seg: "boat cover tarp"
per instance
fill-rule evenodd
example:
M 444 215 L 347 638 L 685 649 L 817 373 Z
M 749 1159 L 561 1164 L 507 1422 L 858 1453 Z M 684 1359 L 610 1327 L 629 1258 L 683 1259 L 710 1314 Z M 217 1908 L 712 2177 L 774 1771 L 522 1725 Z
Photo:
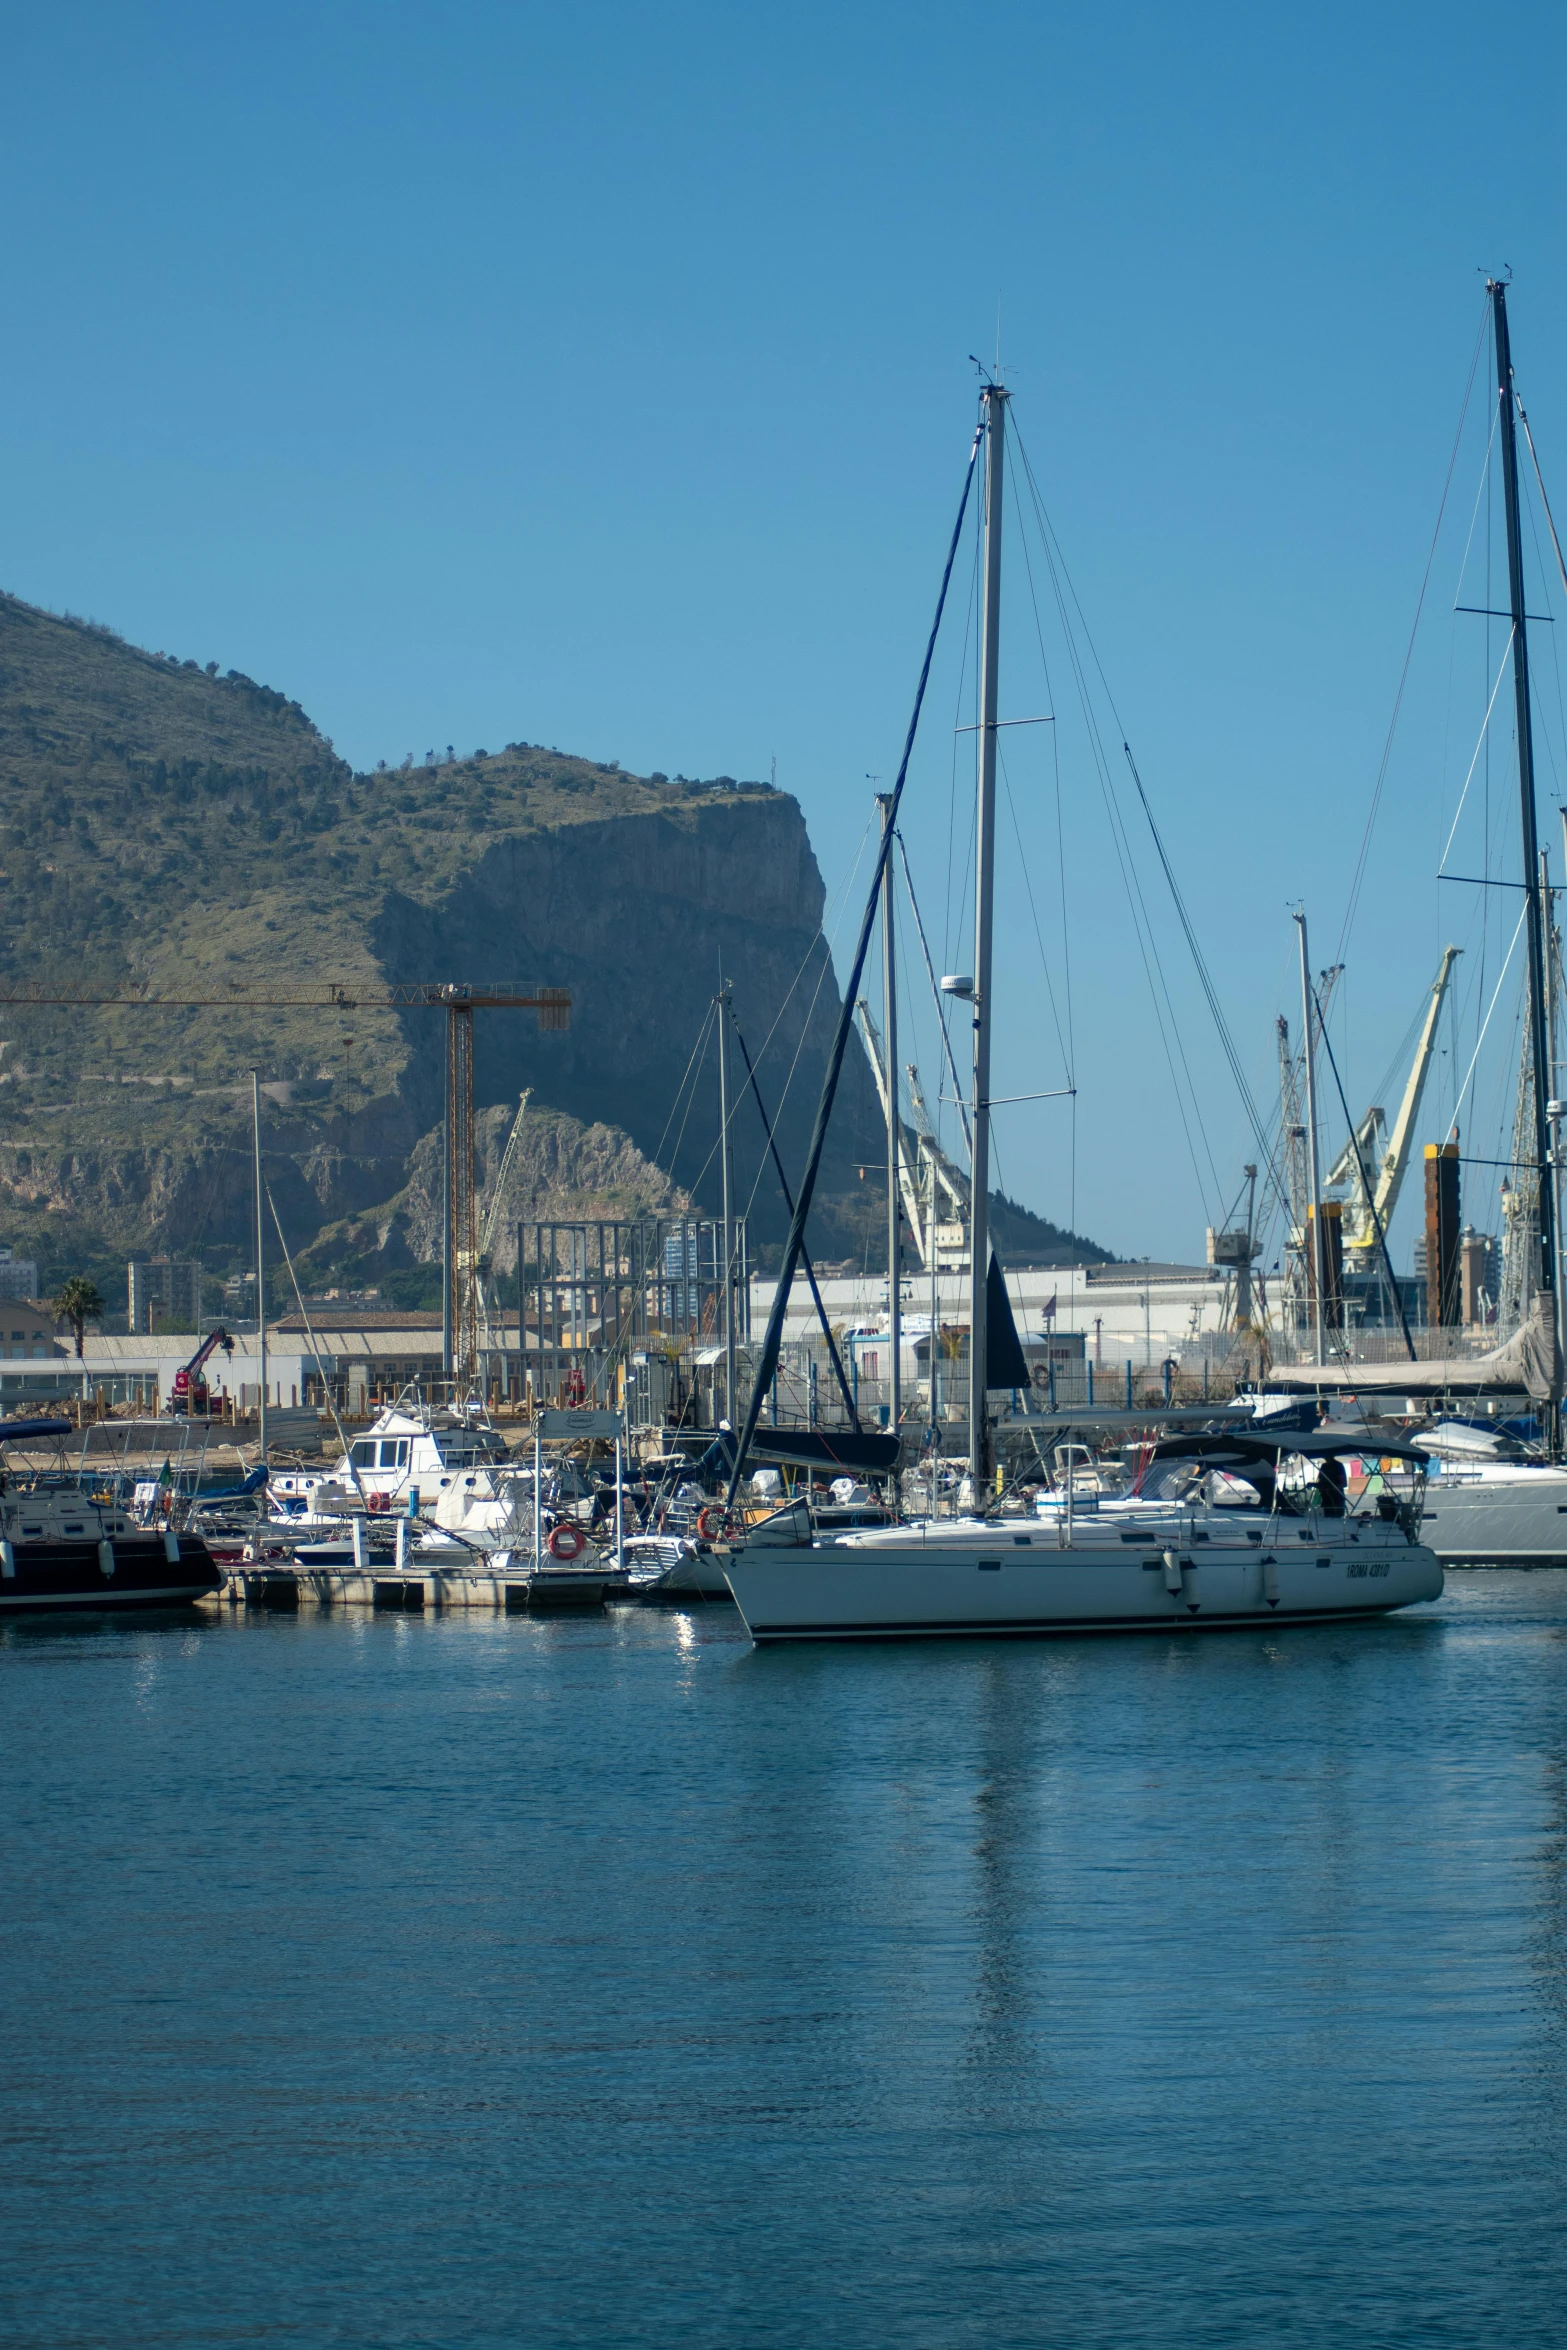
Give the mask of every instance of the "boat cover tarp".
M 901 1457 L 901 1439 L 887 1433 L 845 1430 L 815 1431 L 774 1428 L 758 1425 L 749 1448 L 748 1459 L 827 1471 L 835 1475 L 886 1475 L 896 1468 Z M 695 1465 L 695 1475 L 732 1474 L 737 1439 L 732 1431 L 723 1430 Z
M 1271 1392 L 1311 1389 L 1350 1394 L 1381 1390 L 1413 1395 L 1493 1391 L 1527 1394 L 1540 1401 L 1561 1393 L 1561 1369 L 1553 1324 L 1541 1296 L 1536 1298 L 1528 1321 L 1497 1349 L 1472 1358 L 1446 1357 L 1425 1361 L 1378 1364 L 1277 1365 L 1263 1384 Z
M 264 1463 L 249 1471 L 241 1484 L 200 1496 L 202 1505 L 220 1501 L 246 1497 L 254 1494 L 267 1484 L 269 1471 Z
M 41 1418 L 28 1419 L 0 1421 L 0 1443 L 37 1438 L 66 1438 L 74 1432 L 69 1421 Z

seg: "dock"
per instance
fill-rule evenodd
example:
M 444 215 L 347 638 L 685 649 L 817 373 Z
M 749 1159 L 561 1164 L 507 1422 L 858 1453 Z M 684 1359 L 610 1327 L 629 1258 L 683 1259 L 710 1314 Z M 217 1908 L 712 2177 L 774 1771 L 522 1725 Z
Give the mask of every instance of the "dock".
M 602 1608 L 607 1602 L 639 1603 L 670 1599 L 685 1604 L 713 1595 L 694 1588 L 663 1592 L 648 1577 L 612 1567 L 497 1570 L 478 1565 L 420 1568 L 414 1562 L 333 1566 L 309 1565 L 281 1558 L 276 1560 L 217 1562 L 224 1582 L 208 1604 L 285 1612 L 365 1607 L 381 1611 L 428 1613 L 461 1610 L 495 1614 L 540 1613 Z

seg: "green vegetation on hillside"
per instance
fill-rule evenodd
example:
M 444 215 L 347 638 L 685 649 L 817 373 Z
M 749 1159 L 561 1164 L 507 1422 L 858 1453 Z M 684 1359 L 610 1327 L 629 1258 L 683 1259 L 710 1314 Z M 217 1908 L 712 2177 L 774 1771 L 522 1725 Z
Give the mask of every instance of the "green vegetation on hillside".
M 516 742 L 497 753 L 355 773 L 292 700 L 246 677 L 142 652 L 104 629 L 59 618 L 0 594 L 0 984 L 246 995 L 297 983 L 380 984 L 367 941 L 389 893 L 432 903 L 499 837 L 654 810 L 682 823 L 702 804 L 773 795 L 765 784 L 673 784 Z M 26 1040 L 4 1039 L 0 1076 L 25 1085 L 11 1112 L 103 1081 L 98 1063 L 112 1060 L 115 1077 L 159 1090 L 159 1127 L 184 1133 L 191 1120 L 170 1108 L 170 1093 L 237 1075 L 260 1059 L 277 1078 L 332 1087 L 337 1107 L 353 1108 L 393 1087 L 408 1056 L 395 1016 L 362 1010 L 350 1021 L 238 1010 L 220 1022 L 200 1014 L 29 1014 Z M 88 1136 L 139 1138 L 144 1124 L 123 1092 L 88 1096 Z

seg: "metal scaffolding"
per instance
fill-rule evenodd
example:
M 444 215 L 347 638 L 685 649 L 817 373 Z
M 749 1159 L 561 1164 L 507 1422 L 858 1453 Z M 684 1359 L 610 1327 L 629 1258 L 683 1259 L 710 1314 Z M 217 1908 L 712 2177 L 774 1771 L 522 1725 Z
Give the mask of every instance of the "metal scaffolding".
M 517 1224 L 521 1367 L 539 1397 L 577 1373 L 586 1395 L 598 1396 L 630 1349 L 660 1342 L 673 1349 L 704 1341 L 723 1345 L 725 1274 L 723 1225 L 697 1216 L 626 1221 L 536 1222 Z M 745 1221 L 734 1224 L 734 1327 L 738 1343 L 748 1341 L 750 1277 Z

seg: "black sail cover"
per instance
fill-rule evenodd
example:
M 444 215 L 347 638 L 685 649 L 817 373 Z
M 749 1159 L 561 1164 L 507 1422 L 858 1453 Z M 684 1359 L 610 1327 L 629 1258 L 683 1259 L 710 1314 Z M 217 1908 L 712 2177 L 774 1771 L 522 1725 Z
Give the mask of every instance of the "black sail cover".
M 834 1475 L 887 1475 L 899 1465 L 902 1447 L 898 1435 L 859 1430 L 810 1430 L 775 1428 L 762 1424 L 755 1431 L 747 1457 L 758 1462 L 788 1464 Z M 696 1475 L 732 1474 L 737 1448 L 735 1432 L 725 1427 L 695 1466 Z
M 987 1274 L 987 1346 L 986 1385 L 988 1390 L 1029 1389 L 1030 1375 L 1017 1330 L 1001 1264 L 992 1251 Z

